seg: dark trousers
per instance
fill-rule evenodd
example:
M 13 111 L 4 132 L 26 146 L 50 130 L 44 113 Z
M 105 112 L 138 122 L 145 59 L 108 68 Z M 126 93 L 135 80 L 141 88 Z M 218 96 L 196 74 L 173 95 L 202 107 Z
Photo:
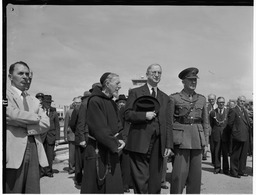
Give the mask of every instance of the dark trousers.
M 78 145 L 75 145 L 75 180 L 77 183 L 81 183 L 82 182 L 83 174 L 83 166 L 84 160 L 83 158 L 84 148 Z
M 201 169 L 202 151 L 201 149 L 181 149 L 175 148 L 175 155 L 172 173 L 171 184 L 171 189 L 170 193 L 173 194 L 182 194 L 183 190 L 186 184 L 186 193 L 189 194 L 200 194 L 201 186 L 201 177 L 202 173 Z
M 164 157 L 163 161 L 163 165 L 162 176 L 161 182 L 164 186 L 166 184 L 166 180 L 167 168 L 167 161 L 168 157 Z
M 75 143 L 74 141 L 70 141 L 68 142 L 69 146 L 69 171 L 75 171 Z
M 52 166 L 54 158 L 54 151 L 55 143 L 51 144 L 49 144 L 45 139 L 44 145 L 43 143 L 46 154 L 48 160 L 49 166 L 45 167 L 42 167 L 41 170 L 41 174 L 44 174 L 53 173 Z
M 211 161 L 213 165 L 215 161 L 214 148 L 214 142 L 212 136 L 209 136 L 210 151 L 211 153 Z
M 249 141 L 244 142 L 240 142 L 235 140 L 233 140 L 232 145 L 232 151 L 230 159 L 230 173 L 233 175 L 242 174 L 246 172 L 246 165 L 247 155 L 249 147 Z
M 216 171 L 220 171 L 221 169 L 221 154 L 222 156 L 222 162 L 223 172 L 226 173 L 229 171 L 228 154 L 228 150 L 229 150 L 227 142 L 222 142 L 221 140 L 219 141 L 214 141 L 213 144 L 214 159 L 215 159 L 214 163 L 214 167 Z
M 155 194 L 159 194 L 161 191 L 161 183 L 162 173 L 163 157 L 161 156 L 160 149 L 160 141 L 159 137 L 151 139 L 151 145 L 150 143 L 149 152 L 146 154 L 138 153 L 134 152 L 130 152 L 131 168 L 131 172 L 133 183 L 134 189 L 134 193 Z
M 129 189 L 132 185 L 131 171 L 130 160 L 129 152 L 128 151 L 124 149 L 122 152 L 121 156 L 120 157 L 120 163 L 122 174 L 123 184 L 124 189 Z
M 6 188 L 4 193 L 28 193 L 39 194 L 40 192 L 40 173 L 38 156 L 37 147 L 33 136 L 28 136 L 28 140 L 26 150 L 25 152 L 23 161 L 19 169 L 6 169 L 6 179 Z

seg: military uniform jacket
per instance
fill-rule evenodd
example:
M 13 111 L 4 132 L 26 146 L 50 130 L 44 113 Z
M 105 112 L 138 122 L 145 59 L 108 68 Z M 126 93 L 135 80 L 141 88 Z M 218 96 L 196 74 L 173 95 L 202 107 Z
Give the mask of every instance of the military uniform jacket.
M 194 93 L 190 101 L 188 94 L 187 95 L 183 89 L 181 92 L 170 95 L 171 103 L 172 109 L 171 107 L 172 114 L 171 114 L 173 122 L 173 133 L 174 145 L 179 148 L 184 149 L 203 149 L 201 148 L 208 144 L 207 138 L 209 134 L 209 122 L 208 118 L 209 116 L 207 112 L 206 102 L 206 98 L 202 95 Z M 176 120 L 180 117 L 185 117 L 192 122 L 189 124 L 184 124 Z M 201 120 L 201 123 L 193 123 L 194 118 L 196 120 Z
M 212 130 L 211 134 L 212 138 L 215 142 L 223 141 L 224 142 L 228 142 L 230 137 L 230 134 L 229 129 L 227 126 L 227 121 L 228 109 L 226 108 L 222 108 L 224 109 L 222 115 L 219 111 L 217 107 L 215 110 L 210 113 L 210 123 Z

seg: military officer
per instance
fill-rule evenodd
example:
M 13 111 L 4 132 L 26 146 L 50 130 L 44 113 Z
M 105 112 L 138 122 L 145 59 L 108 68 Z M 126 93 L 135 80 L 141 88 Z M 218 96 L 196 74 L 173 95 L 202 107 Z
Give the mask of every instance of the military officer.
M 206 98 L 202 95 L 196 93 L 195 91 L 197 83 L 199 69 L 191 67 L 193 68 L 188 68 L 179 73 L 179 77 L 182 81 L 184 87 L 181 92 L 170 95 L 172 110 L 171 114 L 173 122 L 173 134 L 174 152 L 175 154 L 173 168 L 171 182 L 171 194 L 182 194 L 186 184 L 186 193 L 193 193 L 200 194 L 201 178 L 202 149 L 208 144 L 208 127 L 209 123 L 206 102 Z

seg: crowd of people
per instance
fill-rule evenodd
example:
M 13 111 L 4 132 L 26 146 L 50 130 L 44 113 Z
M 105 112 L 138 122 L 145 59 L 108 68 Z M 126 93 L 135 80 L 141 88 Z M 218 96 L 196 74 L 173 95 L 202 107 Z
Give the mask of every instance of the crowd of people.
M 81 193 L 126 193 L 133 189 L 135 194 L 160 194 L 162 189 L 168 189 L 166 182 L 167 163 L 172 161 L 172 173 L 170 183 L 170 194 L 182 194 L 185 188 L 188 194 L 193 193 L 200 194 L 202 174 L 202 160 L 207 160 L 207 150 L 211 151 L 211 161 L 214 168 L 213 174 L 225 174 L 235 178 L 247 177 L 246 160 L 248 155 L 252 155 L 253 119 L 252 104 L 247 104 L 245 96 L 239 96 L 237 101 L 226 102 L 224 97 L 209 93 L 208 98 L 196 92 L 199 69 L 192 67 L 181 71 L 178 77 L 183 84 L 183 89 L 179 92 L 168 95 L 158 88 L 158 84 L 161 80 L 162 68 L 159 64 L 150 64 L 146 70 L 147 82 L 142 86 L 129 90 L 128 96 L 119 93 L 121 82 L 118 74 L 111 72 L 104 73 L 99 80 L 89 90 L 84 92 L 83 96 L 74 97 L 73 101 L 65 115 L 64 124 L 64 140 L 68 142 L 69 152 L 68 174 L 75 174 L 74 180 L 75 184 L 81 186 Z M 29 66 L 24 62 L 20 61 L 10 65 L 9 72 L 10 86 L 7 86 L 7 94 L 8 104 L 6 110 L 6 163 L 4 169 L 4 193 L 40 193 L 40 178 L 46 176 L 51 178 L 56 171 L 52 167 L 54 156 L 54 147 L 59 144 L 60 136 L 60 128 L 58 116 L 55 108 L 51 106 L 53 96 L 39 93 L 34 97 L 28 93 L 32 80 L 32 76 Z

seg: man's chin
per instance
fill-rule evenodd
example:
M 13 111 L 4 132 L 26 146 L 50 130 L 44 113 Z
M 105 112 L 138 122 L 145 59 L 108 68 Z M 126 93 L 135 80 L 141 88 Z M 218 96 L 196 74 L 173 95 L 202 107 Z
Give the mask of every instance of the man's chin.
M 113 98 L 114 96 L 117 100 L 119 96 L 119 93 L 118 92 L 114 92 L 113 94 Z

